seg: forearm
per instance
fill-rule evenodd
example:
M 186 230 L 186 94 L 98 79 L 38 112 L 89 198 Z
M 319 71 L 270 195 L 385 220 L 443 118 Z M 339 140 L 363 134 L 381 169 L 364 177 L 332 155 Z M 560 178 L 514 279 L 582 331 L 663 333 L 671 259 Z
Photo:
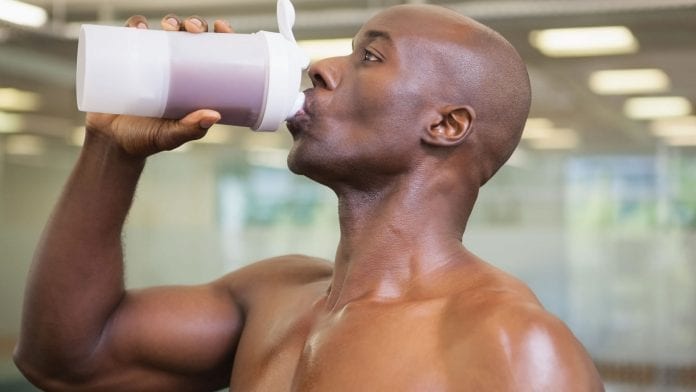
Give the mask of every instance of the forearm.
M 88 134 L 80 158 L 46 227 L 36 252 L 26 290 L 20 341 L 16 353 L 17 361 L 25 363 L 36 370 L 49 369 L 59 372 L 69 364 L 77 364 L 88 359 L 97 346 L 105 326 L 124 293 L 121 235 L 123 224 L 131 204 L 138 179 L 144 166 L 144 159 L 130 157 L 104 137 Z

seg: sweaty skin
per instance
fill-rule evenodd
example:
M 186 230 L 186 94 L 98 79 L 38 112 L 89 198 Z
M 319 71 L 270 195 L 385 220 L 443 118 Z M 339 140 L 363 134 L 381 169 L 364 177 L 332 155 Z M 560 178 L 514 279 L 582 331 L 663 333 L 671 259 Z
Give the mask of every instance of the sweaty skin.
M 517 145 L 531 99 L 525 66 L 512 47 L 495 32 L 467 18 L 439 7 L 410 5 L 389 8 L 368 21 L 355 37 L 353 54 L 315 63 L 309 71 L 314 87 L 307 91 L 305 110 L 288 123 L 294 142 L 288 161 L 291 170 L 332 188 L 338 196 L 341 237 L 334 263 L 302 256 L 286 256 L 257 262 L 205 285 L 124 290 L 121 233 L 146 157 L 200 137 L 221 117 L 215 111 L 201 110 L 175 121 L 89 113 L 84 148 L 39 244 L 27 286 L 22 329 L 14 360 L 29 380 L 45 390 L 96 391 L 210 391 L 229 386 L 234 391 L 603 391 L 603 386 L 591 359 L 567 327 L 544 309 L 531 291 L 521 282 L 481 260 L 462 246 L 462 237 L 480 187 L 502 166 Z M 206 31 L 205 20 L 168 15 L 161 23 L 166 30 Z M 127 25 L 146 29 L 145 18 L 133 17 Z M 215 21 L 215 32 L 232 32 L 224 22 Z

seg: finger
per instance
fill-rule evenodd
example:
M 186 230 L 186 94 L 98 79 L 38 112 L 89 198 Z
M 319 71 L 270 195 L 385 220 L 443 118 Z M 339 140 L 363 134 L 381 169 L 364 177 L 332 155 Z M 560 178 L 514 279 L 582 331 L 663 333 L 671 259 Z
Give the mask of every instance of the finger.
M 132 27 L 142 29 L 147 29 L 148 27 L 148 23 L 147 18 L 141 15 L 136 15 L 132 16 L 126 21 L 125 26 L 128 27 Z
M 198 16 L 190 16 L 184 20 L 183 24 L 185 31 L 194 33 L 207 32 L 208 30 L 208 25 L 206 21 L 202 18 Z
M 216 20 L 214 23 L 214 32 L 219 33 L 234 33 L 234 30 L 227 21 L 221 20 Z
M 202 109 L 189 114 L 180 120 L 181 123 L 185 125 L 196 125 L 201 128 L 206 129 L 211 127 L 221 119 L 220 113 L 214 110 L 206 109 Z
M 179 31 L 182 25 L 181 21 L 177 15 L 170 13 L 164 17 L 161 21 L 161 26 L 163 30 L 170 31 Z
M 210 127 L 211 127 L 221 119 L 221 115 L 217 112 L 213 110 L 203 109 L 205 110 L 199 110 L 189 114 L 177 122 L 174 122 L 163 136 L 168 140 L 162 141 L 166 149 L 171 149 L 179 147 L 182 144 L 189 141 L 199 139 L 205 135 Z

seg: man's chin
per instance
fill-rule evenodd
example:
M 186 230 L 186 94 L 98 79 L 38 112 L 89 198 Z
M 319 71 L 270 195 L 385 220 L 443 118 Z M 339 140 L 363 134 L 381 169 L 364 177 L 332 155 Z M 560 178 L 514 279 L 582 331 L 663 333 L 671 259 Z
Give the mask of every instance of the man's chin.
M 308 151 L 303 150 L 302 145 L 302 141 L 296 141 L 291 149 L 287 159 L 287 164 L 290 171 L 295 174 L 304 176 L 320 183 L 324 183 L 319 179 L 326 173 L 322 173 L 325 169 L 326 163 L 322 161 L 322 157 L 318 156 L 314 156 Z
M 301 175 L 303 174 L 301 168 L 302 166 L 300 162 L 298 162 L 297 146 L 295 142 L 292 147 L 287 157 L 287 165 L 290 171 L 296 174 Z M 295 137 L 294 135 L 293 133 L 293 137 Z M 290 128 L 290 126 L 287 127 Z

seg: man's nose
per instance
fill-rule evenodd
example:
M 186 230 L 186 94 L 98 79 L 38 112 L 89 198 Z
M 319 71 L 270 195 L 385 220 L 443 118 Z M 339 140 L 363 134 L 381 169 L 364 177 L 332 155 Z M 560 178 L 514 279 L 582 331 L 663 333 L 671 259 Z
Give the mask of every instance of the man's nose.
M 314 63 L 309 67 L 308 74 L 314 87 L 317 88 L 321 88 L 334 91 L 340 82 L 340 58 L 335 57 L 321 60 Z

